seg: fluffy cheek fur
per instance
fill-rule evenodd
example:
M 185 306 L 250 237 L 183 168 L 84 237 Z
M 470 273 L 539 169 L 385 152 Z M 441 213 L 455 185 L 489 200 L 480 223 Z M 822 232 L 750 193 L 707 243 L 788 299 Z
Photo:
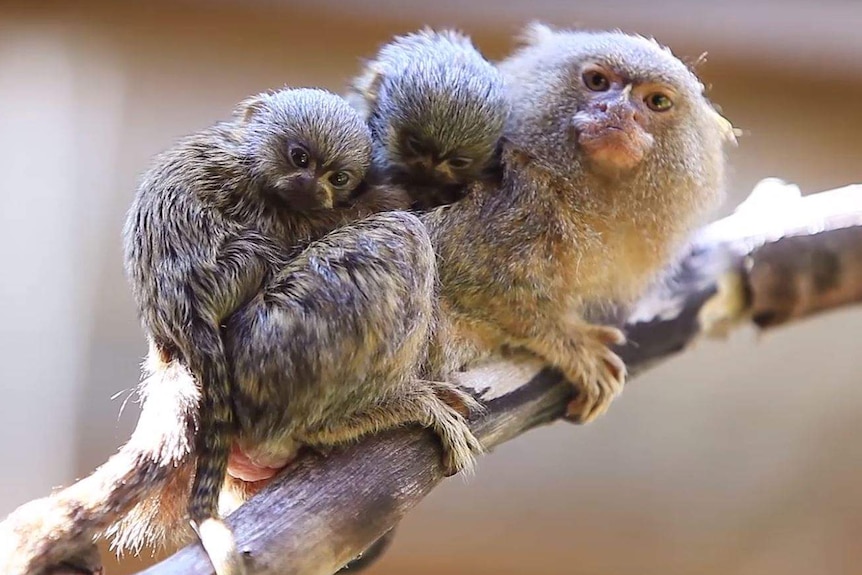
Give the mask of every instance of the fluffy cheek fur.
M 510 80 L 512 84 L 510 88 L 513 110 L 507 121 L 505 132 L 508 139 L 538 162 L 549 169 L 566 166 L 577 162 L 577 132 L 574 117 L 585 104 L 578 98 L 573 98 L 571 89 L 559 81 L 545 81 L 540 86 L 530 85 L 535 91 L 545 94 L 540 100 L 525 91 L 516 76 Z M 553 73 L 548 80 L 555 80 Z
M 251 176 L 261 185 L 277 188 L 286 173 L 292 171 L 292 167 L 276 146 L 263 141 L 258 138 L 253 138 L 243 146 L 243 152 L 246 157 L 251 159 Z
M 659 169 L 672 180 L 678 180 L 676 184 L 689 193 L 674 193 L 672 189 L 668 189 L 667 194 L 675 203 L 680 214 L 689 214 L 694 220 L 688 223 L 692 227 L 701 224 L 705 218 L 723 199 L 725 183 L 723 141 L 715 126 L 701 119 L 707 117 L 703 110 L 688 111 L 684 118 L 666 127 L 664 133 L 659 132 L 657 140 L 662 144 L 656 151 L 655 162 Z M 674 184 L 669 182 L 665 187 L 672 188 Z

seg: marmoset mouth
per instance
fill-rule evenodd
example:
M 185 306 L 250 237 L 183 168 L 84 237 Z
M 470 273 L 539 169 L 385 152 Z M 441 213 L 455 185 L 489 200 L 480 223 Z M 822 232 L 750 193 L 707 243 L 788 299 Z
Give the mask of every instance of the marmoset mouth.
M 284 188 L 273 186 L 267 186 L 264 191 L 270 201 L 275 204 L 278 208 L 283 209 L 300 212 L 328 209 L 331 209 L 330 201 L 324 193 L 320 193 L 316 187 L 297 188 Z
M 624 170 L 631 170 L 639 164 L 652 146 L 652 138 L 641 129 L 626 129 L 620 125 L 591 125 L 589 130 L 580 131 L 578 135 L 578 142 L 587 157 L 598 166 L 603 169 Z

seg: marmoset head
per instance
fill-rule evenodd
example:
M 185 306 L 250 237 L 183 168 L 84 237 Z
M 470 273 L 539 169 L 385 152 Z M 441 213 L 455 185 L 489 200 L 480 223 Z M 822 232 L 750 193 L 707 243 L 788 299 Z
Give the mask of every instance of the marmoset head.
M 346 201 L 363 179 L 370 163 L 371 141 L 367 126 L 343 98 L 320 89 L 285 89 L 274 92 L 260 94 L 241 103 L 236 112 L 241 129 L 241 152 L 255 182 L 267 199 L 287 208 L 301 211 L 331 208 Z
M 405 184 L 414 181 L 443 185 L 461 184 L 478 179 L 495 162 L 498 143 L 508 109 L 505 99 L 502 78 L 494 66 L 485 60 L 466 37 L 456 32 L 423 30 L 397 39 L 382 49 L 373 67 L 380 72 L 375 84 L 376 109 L 368 120 L 375 138 L 375 164 L 386 167 L 395 180 Z
M 731 125 L 716 112 L 704 94 L 704 87 L 692 71 L 666 48 L 651 39 L 614 32 L 554 31 L 547 27 L 534 24 L 528 29 L 523 47 L 500 65 L 513 108 L 506 135 L 516 146 L 565 175 L 581 170 L 615 178 L 635 178 L 661 186 L 679 178 L 688 179 L 692 185 L 714 186 L 721 184 L 723 165 L 722 143 L 735 139 Z

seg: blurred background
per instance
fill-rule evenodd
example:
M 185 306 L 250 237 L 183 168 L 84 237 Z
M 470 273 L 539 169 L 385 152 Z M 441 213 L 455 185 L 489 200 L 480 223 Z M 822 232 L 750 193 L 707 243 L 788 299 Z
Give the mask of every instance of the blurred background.
M 460 26 L 490 58 L 503 57 L 513 46 L 511 38 L 528 20 L 624 30 L 655 36 L 688 60 L 710 53 L 699 71 L 726 115 L 747 133 L 732 155 L 731 195 L 725 214 L 763 177 L 779 176 L 813 192 L 862 180 L 862 4 L 848 0 L 600 1 L 535 0 L 507 5 L 491 0 L 312 2 L 257 0 L 112 2 L 85 1 L 0 2 L 0 456 L 0 514 L 89 472 L 126 440 L 138 416 L 134 402 L 119 417 L 120 407 L 137 381 L 145 346 L 122 270 L 120 230 L 138 178 L 152 156 L 180 137 L 224 117 L 244 96 L 281 85 L 318 85 L 340 92 L 360 63 L 393 35 L 427 24 Z M 862 356 L 859 352 L 862 308 L 827 315 L 762 337 L 746 330 L 721 343 L 706 343 L 635 380 L 608 415 L 584 429 L 560 423 L 533 431 L 484 458 L 473 480 L 450 479 L 405 520 L 393 548 L 371 573 L 570 574 L 827 574 L 862 573 Z M 130 559 L 107 573 L 121 575 L 142 566 Z

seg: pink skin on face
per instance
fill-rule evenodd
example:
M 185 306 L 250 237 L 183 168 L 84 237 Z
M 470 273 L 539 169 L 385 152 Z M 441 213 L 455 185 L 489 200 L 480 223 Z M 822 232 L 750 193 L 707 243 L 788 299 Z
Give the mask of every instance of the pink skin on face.
M 609 171 L 627 171 L 636 167 L 652 147 L 655 138 L 644 129 L 642 115 L 629 103 L 624 101 L 609 104 L 604 102 L 597 103 L 576 114 L 573 122 L 577 133 L 578 143 L 589 160 L 601 169 Z

